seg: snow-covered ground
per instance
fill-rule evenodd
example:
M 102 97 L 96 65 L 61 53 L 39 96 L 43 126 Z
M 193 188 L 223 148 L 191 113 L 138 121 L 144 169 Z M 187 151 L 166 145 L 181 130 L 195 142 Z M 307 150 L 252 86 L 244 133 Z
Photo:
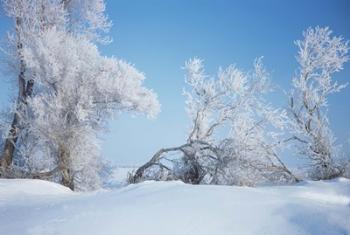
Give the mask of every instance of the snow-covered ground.
M 268 186 L 255 188 L 220 186 L 199 186 L 187 185 L 180 182 L 147 182 L 135 185 L 131 185 L 109 191 L 102 191 L 90 193 L 75 193 L 62 186 L 56 184 L 38 180 L 0 180 L 0 234 L 9 235 L 15 234 L 20 235 L 30 234 L 55 235 L 63 234 L 72 235 L 114 235 L 136 235 L 143 234 L 158 235 L 208 234 L 213 235 L 218 234 L 239 235 L 252 234 L 283 235 L 294 234 L 341 235 L 350 234 L 350 180 L 341 178 L 332 181 L 314 182 L 305 182 L 292 186 Z

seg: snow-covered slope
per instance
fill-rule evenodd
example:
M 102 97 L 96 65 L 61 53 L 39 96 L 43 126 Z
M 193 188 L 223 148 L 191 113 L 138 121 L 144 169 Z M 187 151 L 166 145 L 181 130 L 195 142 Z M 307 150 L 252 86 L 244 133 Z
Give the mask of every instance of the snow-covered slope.
M 155 235 L 188 234 L 209 235 L 221 234 L 236 235 L 255 234 L 280 235 L 296 234 L 339 235 L 350 234 L 350 180 L 341 178 L 333 181 L 317 182 L 307 182 L 292 186 L 261 187 L 257 188 L 218 186 L 199 186 L 187 185 L 180 182 L 147 182 L 140 184 L 132 185 L 111 191 L 103 191 L 91 193 L 74 193 L 63 187 L 55 184 L 37 180 L 0 180 L 0 234 L 10 235 L 14 234 L 23 235 L 28 234 L 57 235 L 61 234 L 74 235 L 113 235 L 144 234 Z

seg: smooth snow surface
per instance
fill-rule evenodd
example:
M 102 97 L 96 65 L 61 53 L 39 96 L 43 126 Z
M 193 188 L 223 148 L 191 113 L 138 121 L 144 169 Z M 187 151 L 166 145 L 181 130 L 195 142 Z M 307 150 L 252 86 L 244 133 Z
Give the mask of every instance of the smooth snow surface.
M 24 235 L 28 234 L 43 235 L 58 235 L 62 234 L 73 235 L 159 235 L 182 235 L 186 234 L 197 235 L 243 235 L 247 234 L 286 235 L 292 234 L 343 235 L 350 234 L 350 180 L 341 178 L 333 181 L 313 182 L 306 182 L 291 186 L 268 186 L 256 188 L 221 186 L 199 186 L 187 185 L 180 182 L 147 182 L 135 185 L 131 185 L 111 191 L 102 191 L 91 193 L 75 193 L 57 184 L 36 180 L 0 180 L 0 234 L 12 235 Z

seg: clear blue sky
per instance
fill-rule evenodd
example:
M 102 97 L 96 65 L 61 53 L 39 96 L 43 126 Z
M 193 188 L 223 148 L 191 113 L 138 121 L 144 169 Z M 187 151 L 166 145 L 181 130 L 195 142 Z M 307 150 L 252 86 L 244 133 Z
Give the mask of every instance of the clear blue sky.
M 295 60 L 296 48 L 293 42 L 301 37 L 302 31 L 310 26 L 328 26 L 338 35 L 350 40 L 350 0 L 292 0 L 288 1 L 276 0 L 259 1 L 245 0 L 236 1 L 222 0 L 107 0 L 107 12 L 114 25 L 110 33 L 114 41 L 110 45 L 100 47 L 103 54 L 122 58 L 132 63 L 147 76 L 146 85 L 156 92 L 162 105 L 162 111 L 156 120 L 149 120 L 143 117 L 134 117 L 124 114 L 111 121 L 109 134 L 102 134 L 103 141 L 102 146 L 104 156 L 115 163 L 124 165 L 144 163 L 158 148 L 182 144 L 185 140 L 189 125 L 184 108 L 184 100 L 181 94 L 184 83 L 183 72 L 181 68 L 187 59 L 195 56 L 203 58 L 208 72 L 215 74 L 218 67 L 234 63 L 245 70 L 250 68 L 255 57 L 264 56 L 264 61 L 272 76 L 272 81 L 282 89 L 289 90 L 292 77 L 298 67 Z M 340 143 L 345 143 L 350 136 L 350 86 L 341 93 L 334 95 L 330 98 L 330 119 L 332 127 Z M 10 85 L 0 80 L 0 95 L 1 107 L 7 104 Z M 270 98 L 275 105 L 284 106 L 288 102 L 282 92 L 278 92 Z M 341 82 L 350 81 L 350 62 L 343 71 L 334 77 Z M 1 13 L 0 18 L 0 33 L 2 36 L 9 27 L 9 22 Z

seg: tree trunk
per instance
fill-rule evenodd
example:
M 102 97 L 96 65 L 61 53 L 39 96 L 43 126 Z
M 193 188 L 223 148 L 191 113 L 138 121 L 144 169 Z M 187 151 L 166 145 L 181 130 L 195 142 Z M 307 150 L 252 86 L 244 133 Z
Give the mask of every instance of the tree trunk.
M 14 115 L 13 121 L 11 125 L 11 130 L 10 128 L 8 136 L 5 141 L 4 148 L 0 164 L 1 167 L 6 168 L 11 165 L 15 148 L 15 145 L 18 138 L 17 137 L 17 132 L 18 134 L 17 127 L 19 116 L 16 112 Z
M 71 163 L 70 154 L 68 150 L 63 146 L 61 146 L 63 145 L 59 146 L 58 155 L 59 166 L 61 175 L 61 184 L 65 186 L 71 188 L 69 189 L 74 190 L 74 181 L 73 174 L 71 168 Z

